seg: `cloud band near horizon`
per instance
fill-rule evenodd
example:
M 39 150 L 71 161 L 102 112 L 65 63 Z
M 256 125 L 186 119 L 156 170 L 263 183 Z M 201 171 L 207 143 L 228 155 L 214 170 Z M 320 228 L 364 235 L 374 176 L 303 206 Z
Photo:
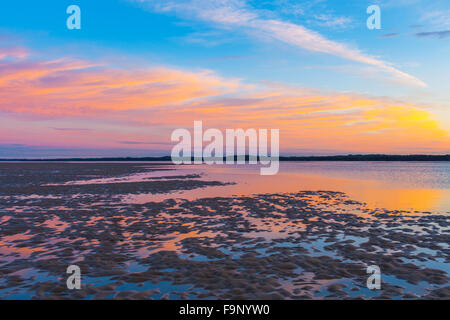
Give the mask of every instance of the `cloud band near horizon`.
M 207 128 L 273 128 L 280 129 L 281 152 L 293 154 L 302 150 L 338 150 L 342 152 L 401 153 L 423 152 L 425 147 L 432 153 L 448 153 L 450 148 L 449 131 L 443 128 L 427 107 L 411 103 L 357 94 L 318 91 L 313 89 L 298 88 L 276 83 L 246 83 L 241 80 L 224 78 L 211 71 L 190 71 L 158 66 L 143 68 L 118 67 L 107 61 L 97 62 L 69 58 L 44 60 L 36 58 L 31 51 L 27 54 L 5 50 L 4 58 L 0 62 L 0 144 L 23 144 L 35 146 L 49 146 L 69 148 L 94 148 L 101 149 L 128 148 L 166 151 L 170 150 L 170 133 L 177 128 L 192 128 L 193 121 L 201 119 Z

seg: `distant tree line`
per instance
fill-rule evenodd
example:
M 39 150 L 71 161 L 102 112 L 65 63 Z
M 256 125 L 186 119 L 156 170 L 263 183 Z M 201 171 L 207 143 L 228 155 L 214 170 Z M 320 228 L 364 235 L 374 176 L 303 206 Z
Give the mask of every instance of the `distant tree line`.
M 347 155 L 319 156 L 280 156 L 279 160 L 282 161 L 450 161 L 450 154 L 444 155 L 396 155 L 374 154 L 367 154 L 363 155 L 353 154 Z M 122 162 L 137 161 L 147 161 L 162 162 L 171 161 L 171 156 L 164 156 L 162 157 L 116 157 L 94 158 L 69 158 L 47 159 L 0 159 L 0 161 L 38 161 L 65 162 L 69 161 L 71 162 L 86 161 L 90 162 L 99 161 L 103 162 L 118 161 Z M 248 154 L 246 157 L 246 161 L 250 160 Z M 224 163 L 226 159 L 224 156 Z M 235 155 L 235 160 L 237 159 Z M 192 156 L 192 161 L 194 160 Z

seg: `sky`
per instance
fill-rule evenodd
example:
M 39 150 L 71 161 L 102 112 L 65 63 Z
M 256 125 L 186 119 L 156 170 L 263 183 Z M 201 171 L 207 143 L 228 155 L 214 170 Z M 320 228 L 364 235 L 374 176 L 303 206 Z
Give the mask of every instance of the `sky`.
M 182 127 L 193 131 L 194 120 L 202 120 L 204 128 L 233 129 L 280 129 L 280 154 L 285 155 L 319 155 L 361 153 L 418 154 L 450 154 L 450 3 L 446 0 L 352 0 L 346 1 L 306 0 L 111 0 L 11 1 L 2 1 L 0 13 L 0 158 L 96 157 L 101 156 L 168 156 L 174 144 L 170 139 L 172 131 Z M 81 29 L 68 30 L 66 22 L 70 15 L 66 11 L 70 5 L 78 5 L 81 11 Z M 366 11 L 369 5 L 378 5 L 381 13 L 381 29 L 368 29 L 366 22 L 370 15 Z

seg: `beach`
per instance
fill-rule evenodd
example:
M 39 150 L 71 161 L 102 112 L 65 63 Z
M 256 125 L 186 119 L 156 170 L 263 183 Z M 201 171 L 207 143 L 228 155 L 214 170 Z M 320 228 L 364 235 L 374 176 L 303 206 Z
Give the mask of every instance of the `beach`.
M 426 182 L 440 187 L 427 187 L 428 192 L 414 186 L 407 190 L 401 187 L 391 191 L 394 196 L 406 191 L 427 198 L 427 206 L 388 201 L 385 195 L 361 190 L 374 190 L 377 182 L 372 171 L 365 183 L 341 177 L 334 171 L 325 172 L 326 179 L 334 179 L 333 188 L 326 188 L 325 180 L 314 174 L 314 163 L 304 169 L 312 178 L 303 183 L 292 163 L 276 181 L 230 169 L 215 168 L 221 175 L 207 174 L 209 168 L 193 166 L 175 166 L 168 163 L 110 163 L 22 162 L 0 164 L 0 299 L 450 299 L 450 209 L 447 205 L 447 164 L 427 165 L 419 164 L 427 175 L 429 171 L 438 172 L 436 180 Z M 68 290 L 66 268 L 75 264 L 81 268 L 81 290 Z M 381 271 L 381 290 L 370 290 L 367 286 L 367 266 L 378 265 Z M 352 172 L 359 170 L 353 165 Z

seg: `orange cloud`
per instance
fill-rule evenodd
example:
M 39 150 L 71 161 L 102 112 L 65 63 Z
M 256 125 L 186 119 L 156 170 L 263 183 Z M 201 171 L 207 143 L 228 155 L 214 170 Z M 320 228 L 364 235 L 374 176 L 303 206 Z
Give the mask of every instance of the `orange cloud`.
M 333 153 L 360 152 L 389 153 L 431 153 L 450 152 L 450 131 L 444 130 L 430 112 L 420 105 L 354 94 L 325 93 L 270 83 L 249 86 L 236 79 L 224 79 L 209 71 L 193 72 L 161 67 L 126 69 L 93 62 L 70 59 L 39 61 L 18 55 L 12 61 L 0 60 L 0 112 L 15 120 L 2 122 L 0 143 L 30 143 L 30 137 L 39 137 L 37 143 L 77 146 L 121 147 L 170 149 L 170 134 L 174 128 L 192 128 L 193 120 L 202 120 L 205 127 L 224 128 L 280 128 L 280 152 L 296 154 L 307 150 L 311 153 L 326 150 Z M 65 127 L 86 128 L 90 130 L 55 130 L 48 127 L 64 128 Z M 51 124 L 43 121 L 53 119 Z
M 88 115 L 137 109 L 144 109 L 161 106 L 183 103 L 192 99 L 219 95 L 235 90 L 238 86 L 238 80 L 224 80 L 210 72 L 206 71 L 198 73 L 188 72 L 165 68 L 145 68 L 138 70 L 127 70 L 105 66 L 83 61 L 65 59 L 45 61 L 20 60 L 0 63 L 0 110 L 9 112 L 33 114 L 39 116 L 73 116 Z

